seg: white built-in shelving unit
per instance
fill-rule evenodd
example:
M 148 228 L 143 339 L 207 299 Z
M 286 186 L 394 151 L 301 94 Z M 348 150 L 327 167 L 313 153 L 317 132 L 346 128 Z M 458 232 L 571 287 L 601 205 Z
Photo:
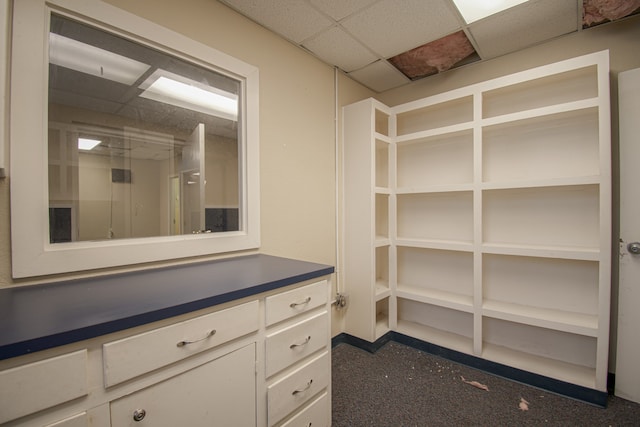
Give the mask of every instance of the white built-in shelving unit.
M 372 342 L 391 330 L 457 351 L 599 391 L 606 391 L 609 326 L 611 253 L 611 179 L 609 74 L 608 52 L 604 51 L 532 69 L 393 107 L 369 99 L 344 107 L 345 284 L 351 300 L 346 316 L 346 332 Z
M 347 125 L 344 130 L 346 139 L 367 142 L 348 145 L 344 147 L 345 159 L 361 159 L 357 166 L 359 172 L 355 175 L 347 171 L 346 179 L 349 183 L 349 188 L 345 194 L 345 222 L 350 225 L 345 242 L 346 257 L 354 268 L 349 270 L 349 280 L 359 284 L 349 289 L 349 304 L 354 310 L 347 310 L 346 315 L 354 335 L 370 341 L 374 341 L 389 331 L 389 310 L 391 291 L 391 279 L 394 275 L 393 264 L 394 255 L 391 244 L 391 238 L 395 233 L 395 225 L 392 220 L 394 209 L 394 201 L 392 190 L 395 186 L 394 179 L 395 149 L 390 132 L 392 128 L 391 110 L 380 103 L 369 99 L 365 108 L 354 108 L 347 114 L 350 122 L 363 124 L 359 126 Z

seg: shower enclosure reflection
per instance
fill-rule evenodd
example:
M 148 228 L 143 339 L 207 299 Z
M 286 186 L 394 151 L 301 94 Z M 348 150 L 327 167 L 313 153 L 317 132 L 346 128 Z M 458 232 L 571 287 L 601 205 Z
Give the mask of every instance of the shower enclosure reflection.
M 50 243 L 164 236 L 183 234 L 242 231 L 240 217 L 242 194 L 242 148 L 239 121 L 242 117 L 239 105 L 241 83 L 234 78 L 60 16 L 52 15 L 49 52 L 48 167 Z

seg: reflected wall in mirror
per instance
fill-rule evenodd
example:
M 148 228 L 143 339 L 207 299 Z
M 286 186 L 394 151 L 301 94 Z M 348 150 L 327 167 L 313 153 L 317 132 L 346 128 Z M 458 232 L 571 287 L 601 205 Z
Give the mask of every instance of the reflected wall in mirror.
M 49 241 L 55 243 L 225 232 L 242 230 L 241 202 L 243 198 L 241 181 L 242 139 L 241 82 L 231 77 L 64 17 L 52 14 L 49 39 L 48 163 Z

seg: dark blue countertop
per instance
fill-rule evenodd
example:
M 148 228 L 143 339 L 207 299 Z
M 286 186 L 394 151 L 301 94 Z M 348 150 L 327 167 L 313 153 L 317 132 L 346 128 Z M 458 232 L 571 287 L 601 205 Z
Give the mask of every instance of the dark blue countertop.
M 258 254 L 208 262 L 86 279 L 0 289 L 0 360 L 83 340 L 183 314 L 333 273 L 334 267 L 326 265 Z

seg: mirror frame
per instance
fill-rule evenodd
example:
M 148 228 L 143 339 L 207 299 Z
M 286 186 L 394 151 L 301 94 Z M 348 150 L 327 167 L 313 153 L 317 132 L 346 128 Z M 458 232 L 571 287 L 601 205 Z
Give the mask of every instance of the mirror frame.
M 255 249 L 260 247 L 259 145 L 259 73 L 257 68 L 211 47 L 137 16 L 97 0 L 40 0 L 14 2 L 12 36 L 10 120 L 11 218 L 12 277 L 21 278 L 106 268 Z M 74 242 L 62 244 L 49 244 L 48 194 L 47 117 L 48 100 L 48 45 L 50 16 L 52 12 L 86 23 L 95 27 L 122 35 L 137 42 L 230 76 L 240 81 L 242 86 L 242 101 L 240 176 L 241 193 L 240 216 L 241 230 L 220 233 Z

